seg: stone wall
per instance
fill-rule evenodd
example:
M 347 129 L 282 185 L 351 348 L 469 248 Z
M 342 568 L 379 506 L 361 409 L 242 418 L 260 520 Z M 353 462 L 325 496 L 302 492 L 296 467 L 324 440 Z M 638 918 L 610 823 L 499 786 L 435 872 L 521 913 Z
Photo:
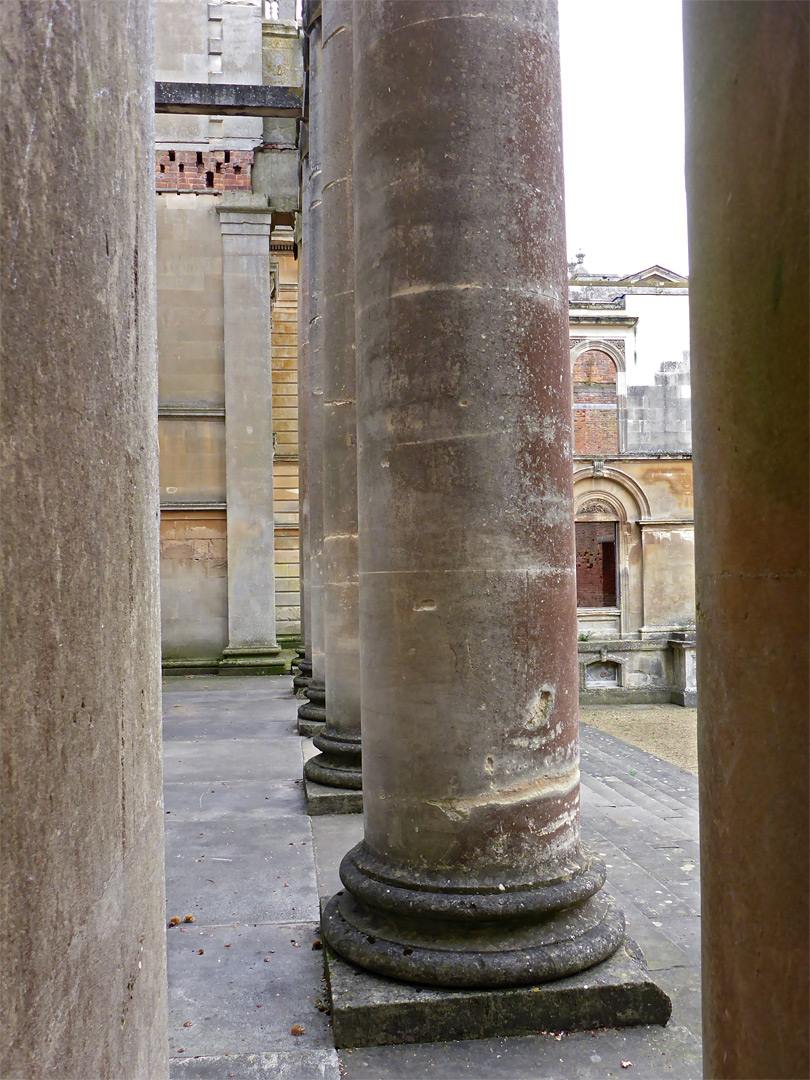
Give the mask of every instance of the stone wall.
M 671 361 L 663 362 L 659 370 L 655 373 L 654 384 L 627 387 L 627 414 L 628 450 L 634 452 L 659 452 L 664 451 L 691 452 L 691 399 L 689 358 L 688 353 L 680 364 Z

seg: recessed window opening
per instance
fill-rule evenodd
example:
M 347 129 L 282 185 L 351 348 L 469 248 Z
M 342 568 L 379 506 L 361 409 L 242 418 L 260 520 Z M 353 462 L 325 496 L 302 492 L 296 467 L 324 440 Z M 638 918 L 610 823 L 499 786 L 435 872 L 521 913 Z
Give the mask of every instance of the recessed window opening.
M 577 605 L 581 608 L 614 608 L 618 606 L 617 542 L 617 523 L 613 521 L 599 522 L 592 521 L 575 523 L 576 550 Z

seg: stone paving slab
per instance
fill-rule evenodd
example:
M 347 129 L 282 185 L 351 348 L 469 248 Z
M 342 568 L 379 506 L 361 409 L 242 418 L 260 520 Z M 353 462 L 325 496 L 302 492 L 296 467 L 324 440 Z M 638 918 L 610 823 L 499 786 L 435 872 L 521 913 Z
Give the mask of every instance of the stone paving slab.
M 236 1054 L 228 1056 L 196 1056 L 190 1059 L 172 1061 L 171 1080 L 225 1080 L 232 1078 L 239 1080 L 340 1080 L 341 1075 L 337 1052 L 332 1049 L 258 1054 Z
M 583 838 L 592 850 L 604 852 L 611 890 L 624 907 L 630 932 L 644 948 L 656 982 L 673 998 L 673 1017 L 667 1027 L 530 1036 L 334 1051 L 327 1017 L 312 1002 L 322 991 L 322 951 L 304 947 L 304 933 L 317 934 L 317 896 L 331 896 L 340 886 L 336 868 L 344 853 L 362 837 L 362 814 L 309 819 L 304 806 L 301 753 L 314 751 L 294 733 L 297 705 L 289 677 L 218 679 L 211 677 L 165 679 L 166 789 L 169 914 L 196 913 L 198 922 L 168 931 L 173 1032 L 171 1078 L 315 1080 L 338 1080 L 338 1058 L 345 1080 L 419 1080 L 423 1077 L 480 1080 L 541 1080 L 622 1076 L 643 1080 L 700 1078 L 699 894 L 696 779 L 674 766 L 588 726 L 582 726 Z M 187 943 L 213 933 L 202 957 Z M 284 939 L 270 956 L 278 968 L 257 955 Z M 291 923 L 301 935 L 299 949 L 291 945 Z M 307 1035 L 291 1036 L 288 1028 L 301 1022 Z M 188 1029 L 180 1012 L 197 1009 Z M 253 1000 L 258 987 L 267 997 Z
M 164 783 L 184 782 L 193 783 L 220 780 L 244 781 L 249 780 L 288 780 L 298 778 L 301 756 L 296 736 L 288 735 L 225 740 L 176 741 L 171 739 L 164 741 Z
M 327 1015 L 316 1008 L 322 997 L 322 955 L 311 950 L 319 932 L 317 923 L 309 921 L 258 925 L 204 926 L 174 927 L 168 934 L 167 956 L 169 972 L 169 1043 L 171 1056 L 220 1055 L 275 1050 L 290 1052 L 334 1047 Z M 298 1037 L 290 1033 L 296 1024 L 306 1029 Z
M 263 818 L 302 814 L 305 808 L 302 782 L 293 780 L 273 781 L 258 780 L 245 782 L 231 781 L 217 781 L 211 784 L 188 782 L 164 784 L 164 810 L 173 820 L 168 825 L 181 821 L 197 821 L 204 822 L 223 817 L 259 816 Z
M 166 872 L 167 896 L 184 897 L 183 912 L 175 912 L 181 916 L 191 912 L 200 921 L 216 924 L 239 919 L 246 922 L 286 921 L 304 918 L 318 920 L 318 898 L 311 846 L 311 835 L 305 815 L 267 819 L 248 818 L 235 822 L 231 818 L 200 822 L 198 831 L 172 828 L 166 832 Z
M 667 1028 L 648 1027 L 567 1034 L 559 1036 L 546 1035 L 415 1045 L 407 1047 L 376 1047 L 339 1052 L 344 1080 L 466 1080 L 612 1080 L 620 1078 L 627 1080 L 700 1080 L 702 1073 L 700 1044 L 688 1030 L 670 1022 Z M 622 1068 L 622 1061 L 632 1062 L 632 1067 Z

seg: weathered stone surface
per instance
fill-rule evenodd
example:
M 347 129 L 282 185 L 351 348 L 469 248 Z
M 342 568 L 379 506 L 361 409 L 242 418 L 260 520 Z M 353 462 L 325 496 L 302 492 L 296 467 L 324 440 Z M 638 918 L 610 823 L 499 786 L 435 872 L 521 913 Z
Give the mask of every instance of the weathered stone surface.
M 808 173 L 810 8 L 804 2 L 773 4 L 684 4 L 687 102 L 686 172 L 691 273 L 691 319 L 697 534 L 698 666 L 701 688 L 698 708 L 703 890 L 705 1070 L 711 1077 L 790 1077 L 810 1075 L 809 1003 L 808 998 L 810 835 L 808 657 L 808 354 L 810 350 L 808 258 Z
M 307 295 L 305 301 L 309 316 L 307 371 L 303 382 L 307 389 L 306 494 L 307 511 L 308 569 L 304 567 L 304 580 L 307 586 L 306 615 L 309 655 L 312 668 L 310 682 L 306 689 L 310 703 L 301 707 L 299 715 L 303 721 L 325 721 L 324 585 L 323 534 L 323 387 L 324 369 L 322 191 L 321 74 L 321 24 L 318 18 L 309 28 L 309 133 L 306 165 L 305 200 L 302 207 L 306 266 Z
M 327 946 L 325 950 L 326 968 L 332 1002 L 332 1016 L 335 1045 L 340 1048 L 533 1034 L 540 1031 L 572 1031 L 643 1024 L 667 1024 L 671 1011 L 670 999 L 650 979 L 630 941 L 609 959 L 585 972 L 552 983 L 499 990 L 453 990 L 416 987 L 386 979 L 349 964 Z
M 308 812 L 310 816 L 317 816 L 330 814 L 362 813 L 363 801 L 362 792 L 358 789 L 321 784 L 311 779 L 307 772 L 305 776 L 304 785 Z
M 3 868 L 0 1076 L 154 1079 L 167 1076 L 159 659 L 157 414 L 152 89 L 152 7 L 141 0 L 65 0 L 57 5 L 11 0 L 0 5 L 3 100 L 1 334 L 2 338 L 3 704 L 2 716 Z
M 301 117 L 303 99 L 303 91 L 301 87 L 235 85 L 222 83 L 186 83 L 157 81 L 155 85 L 155 113 L 175 114 L 275 117 Z
M 321 63 L 323 144 L 322 167 L 324 380 L 323 409 L 323 525 L 325 674 L 328 696 L 325 728 L 314 740 L 320 753 L 305 764 L 306 778 L 319 785 L 354 790 L 361 788 L 360 728 L 361 724 L 358 553 L 357 447 L 354 285 L 354 228 L 352 168 L 352 44 L 353 2 L 329 0 L 323 4 L 323 41 Z M 329 800 L 316 800 L 321 812 L 328 812 Z M 342 812 L 343 801 L 334 800 L 335 812 Z
M 274 524 L 270 261 L 270 238 L 272 219 L 264 201 L 252 196 L 224 195 L 219 209 L 223 252 L 224 336 L 226 432 L 228 603 L 229 645 L 224 651 L 219 673 L 270 675 L 283 673 L 286 666 L 275 637 Z
M 614 905 L 599 895 L 605 870 L 580 849 L 575 595 L 571 455 L 571 392 L 567 318 L 556 8 L 551 3 L 490 3 L 485 17 L 467 0 L 442 5 L 416 1 L 366 4 L 355 28 L 354 93 L 358 435 L 365 840 L 342 861 L 345 894 L 331 900 L 323 925 L 333 948 L 370 969 L 439 985 L 506 985 L 559 977 L 603 960 L 621 943 L 624 921 Z

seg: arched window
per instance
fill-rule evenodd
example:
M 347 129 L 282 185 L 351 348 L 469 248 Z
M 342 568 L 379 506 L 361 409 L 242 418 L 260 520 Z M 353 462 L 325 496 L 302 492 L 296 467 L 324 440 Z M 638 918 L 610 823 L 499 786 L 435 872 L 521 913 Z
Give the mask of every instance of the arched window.
M 608 501 L 592 500 L 581 506 L 575 523 L 577 602 L 578 608 L 619 608 L 618 538 L 618 516 Z
M 573 368 L 574 453 L 582 455 L 614 455 L 619 453 L 619 424 L 617 368 L 613 358 L 604 350 L 599 348 L 587 348 L 575 357 Z
M 621 339 L 590 337 L 572 337 L 570 340 L 573 388 L 574 452 L 580 456 L 609 457 L 624 453 L 627 447 L 627 433 L 625 341 Z

